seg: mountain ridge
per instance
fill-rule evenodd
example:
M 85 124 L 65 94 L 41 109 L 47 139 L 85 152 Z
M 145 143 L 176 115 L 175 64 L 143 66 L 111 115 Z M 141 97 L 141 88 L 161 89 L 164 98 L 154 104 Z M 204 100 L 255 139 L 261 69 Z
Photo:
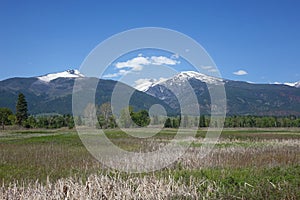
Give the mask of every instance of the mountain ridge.
M 179 109 L 179 107 L 184 106 L 192 107 L 199 106 L 202 113 L 206 114 L 210 114 L 211 107 L 209 90 L 207 85 L 223 84 L 226 92 L 227 114 L 232 115 L 300 115 L 300 88 L 285 85 L 271 84 L 254 84 L 241 81 L 235 81 L 208 76 L 197 72 L 182 72 L 174 76 L 157 84 L 154 84 L 148 88 L 145 92 L 164 101 L 174 109 Z M 198 105 L 194 102 L 185 101 L 185 105 L 179 105 L 178 97 L 183 99 L 191 97 L 190 90 L 188 93 L 189 85 L 193 88 L 193 91 L 197 97 L 198 101 Z
M 41 76 L 35 77 L 42 81 L 47 82 L 49 82 L 58 78 L 77 78 L 86 77 L 82 74 L 81 74 L 79 70 L 75 69 L 70 69 L 62 72 L 52 73 L 51 73 Z
M 189 98 L 189 94 L 184 93 L 187 84 L 191 85 L 197 97 L 198 103 L 200 107 L 201 114 L 209 114 L 211 108 L 209 91 L 206 85 L 213 84 L 223 84 L 226 92 L 227 112 L 230 115 L 276 115 L 280 116 L 285 115 L 300 115 L 300 88 L 279 84 L 254 84 L 241 81 L 235 81 L 213 77 L 192 71 L 182 72 L 168 79 L 162 79 L 158 80 L 152 79 L 152 83 L 147 88 L 144 93 L 140 91 L 136 91 L 136 96 L 132 103 L 139 109 L 148 109 L 153 103 L 162 104 L 168 108 L 169 113 L 178 114 L 180 108 L 177 97 L 167 87 L 173 87 L 178 97 L 182 97 Z M 77 70 L 66 70 L 68 71 L 47 74 L 42 76 L 27 78 L 12 78 L 0 81 L 0 107 L 8 107 L 14 110 L 15 105 L 18 93 L 20 92 L 24 93 L 29 103 L 29 108 L 32 114 L 47 113 L 57 112 L 61 114 L 70 114 L 72 111 L 72 96 L 74 81 L 80 79 L 83 83 L 83 89 L 90 91 L 90 87 L 89 80 L 98 81 L 101 86 L 96 88 L 96 103 L 100 104 L 110 100 L 111 94 L 117 81 L 93 78 L 86 77 Z M 191 110 L 194 105 L 186 102 Z M 129 88 L 133 89 L 124 83 L 120 83 Z
M 203 74 L 204 73 L 201 73 L 193 71 L 182 71 L 176 75 L 168 78 L 161 78 L 160 80 L 152 79 L 146 79 L 144 83 L 141 83 L 135 86 L 135 88 L 141 91 L 146 92 L 149 88 L 150 87 L 154 87 L 155 85 L 162 84 L 167 81 L 170 81 L 170 79 L 175 79 L 183 81 L 183 80 L 187 80 L 191 78 L 194 78 L 206 83 L 211 84 L 224 82 L 229 81 L 236 81 L 234 80 L 233 80 L 222 78 L 215 77 Z M 285 82 L 287 83 L 281 83 L 277 82 L 273 83 L 270 83 L 270 85 L 284 85 L 292 87 L 300 88 L 300 81 L 292 83 Z M 251 84 L 267 84 L 265 83 L 254 83 L 252 81 Z M 246 82 L 249 83 L 251 83 L 250 82 Z M 245 81 L 240 81 L 243 82 Z
M 76 79 L 80 82 L 81 91 L 90 92 L 95 92 L 96 98 L 95 103 L 99 105 L 106 102 L 110 101 L 110 100 L 114 87 L 118 82 L 111 80 L 107 80 L 85 77 L 58 77 L 48 82 L 40 80 L 38 77 L 33 77 L 29 78 L 12 78 L 0 81 L 0 107 L 7 107 L 14 111 L 18 94 L 22 92 L 25 96 L 28 103 L 29 114 L 53 113 L 64 114 L 72 114 L 72 101 L 73 87 Z M 135 90 L 130 103 L 134 108 L 135 110 L 139 110 L 143 109 L 147 110 L 154 104 L 161 104 L 166 107 L 168 113 L 174 113 L 172 109 L 164 102 L 154 97 L 142 92 Z M 124 89 L 130 91 L 134 90 L 133 88 L 122 83 L 120 83 Z M 96 90 L 92 86 L 95 81 L 98 83 Z

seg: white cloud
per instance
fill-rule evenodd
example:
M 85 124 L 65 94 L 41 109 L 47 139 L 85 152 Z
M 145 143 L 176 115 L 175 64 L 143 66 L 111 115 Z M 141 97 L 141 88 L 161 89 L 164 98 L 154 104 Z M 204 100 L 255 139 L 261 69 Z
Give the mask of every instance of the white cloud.
M 117 62 L 115 65 L 116 68 L 120 70 L 119 71 L 115 73 L 103 75 L 105 76 L 102 77 L 107 78 L 114 78 L 123 75 L 125 75 L 131 72 L 137 72 L 142 70 L 144 66 L 154 65 L 158 66 L 163 65 L 175 65 L 181 63 L 173 57 L 169 58 L 164 56 L 157 56 L 145 57 L 141 54 L 138 54 L 138 56 L 124 62 Z
M 181 62 L 174 59 L 172 59 L 162 56 L 153 56 L 149 59 L 150 63 L 150 64 L 157 65 L 165 65 L 163 64 L 170 65 L 175 65 L 180 63 Z
M 143 66 L 152 65 L 165 65 L 163 64 L 170 65 L 175 65 L 180 63 L 180 62 L 174 59 L 168 58 L 164 56 L 157 56 L 147 57 L 139 56 L 129 60 L 128 60 L 124 62 L 117 62 L 115 65 L 117 69 L 127 68 L 131 68 L 132 71 L 141 71 L 143 68 Z
M 143 69 L 143 65 L 149 65 L 150 63 L 149 59 L 145 57 L 139 56 L 141 57 L 136 57 L 132 59 L 125 62 L 119 62 L 115 64 L 116 68 L 120 69 L 125 68 L 131 68 L 133 72 L 134 71 L 141 71 Z
M 246 75 L 249 73 L 244 70 L 239 70 L 235 72 L 233 72 L 233 74 L 241 76 L 242 75 Z
M 114 78 L 119 76 L 119 73 L 115 73 L 111 74 L 112 73 L 103 75 L 103 78 Z
M 114 78 L 120 76 L 125 75 L 131 72 L 128 70 L 118 70 L 120 71 L 116 73 L 108 74 L 104 75 L 103 78 Z
M 213 66 L 201 66 L 202 69 L 206 70 L 213 69 Z
M 206 66 L 202 66 L 200 67 L 204 70 L 207 70 L 209 72 L 218 72 L 218 70 L 213 66 L 208 65 Z
M 210 69 L 207 71 L 212 72 L 218 72 L 218 70 L 216 69 Z

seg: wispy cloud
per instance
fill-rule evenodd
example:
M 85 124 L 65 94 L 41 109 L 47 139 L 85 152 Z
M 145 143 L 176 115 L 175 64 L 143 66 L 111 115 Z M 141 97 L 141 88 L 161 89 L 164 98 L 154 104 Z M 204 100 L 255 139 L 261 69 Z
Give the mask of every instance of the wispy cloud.
M 201 66 L 202 69 L 206 70 L 213 69 L 213 66 Z
M 175 65 L 180 63 L 180 61 L 176 60 L 176 58 L 171 56 L 171 58 L 170 58 L 163 56 L 157 56 L 145 57 L 141 54 L 138 55 L 138 56 L 124 62 L 117 62 L 115 65 L 116 69 L 120 70 L 119 71 L 115 73 L 107 74 L 102 77 L 107 78 L 113 78 L 128 74 L 128 73 L 133 72 L 137 72 L 142 70 L 144 66 L 154 65 L 158 66 L 165 65 Z
M 210 65 L 206 66 L 201 66 L 202 69 L 207 71 L 210 72 L 217 72 L 218 70 L 213 66 L 208 66 Z
M 143 65 L 149 65 L 150 63 L 149 59 L 147 57 L 139 56 L 125 62 L 117 62 L 115 65 L 116 68 L 119 69 L 125 68 L 129 68 L 133 71 L 141 71 L 143 69 Z
M 120 70 L 116 73 L 107 74 L 102 77 L 105 78 L 114 78 L 120 76 L 125 75 L 131 72 L 129 71 L 131 70 L 122 70 L 124 69 Z
M 181 62 L 171 58 L 169 58 L 162 56 L 153 56 L 149 59 L 150 63 L 150 64 L 157 65 L 175 65 L 180 63 Z
M 239 70 L 235 72 L 232 73 L 235 75 L 241 76 L 242 75 L 246 75 L 249 73 L 247 71 L 243 70 Z

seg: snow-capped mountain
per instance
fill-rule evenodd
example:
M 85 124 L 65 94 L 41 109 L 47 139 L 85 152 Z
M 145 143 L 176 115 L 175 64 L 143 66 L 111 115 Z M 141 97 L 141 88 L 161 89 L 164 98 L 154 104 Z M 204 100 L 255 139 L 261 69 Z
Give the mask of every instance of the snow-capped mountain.
M 70 69 L 72 70 L 68 70 L 61 72 L 55 73 L 51 73 L 46 75 L 37 77 L 40 80 L 45 82 L 49 82 L 58 78 L 77 78 L 84 77 L 84 75 L 79 72 L 79 70 L 74 69 L 76 70 Z
M 185 106 L 185 109 L 192 111 L 196 106 L 200 106 L 200 111 L 205 114 L 209 114 L 211 107 L 211 101 L 208 87 L 212 88 L 216 85 L 224 85 L 226 93 L 227 109 L 228 114 L 232 114 L 243 115 L 247 114 L 256 115 L 287 115 L 291 114 L 300 115 L 300 90 L 296 87 L 299 87 L 299 82 L 292 85 L 292 88 L 282 84 L 256 84 L 239 81 L 235 81 L 213 77 L 192 71 L 188 71 L 186 72 L 182 72 L 166 80 L 150 84 L 148 88 L 145 92 L 164 101 L 175 110 L 177 110 Z M 199 102 L 190 101 L 193 96 L 191 93 L 195 94 Z M 183 100 L 179 104 L 179 99 Z
M 160 80 L 154 79 L 140 79 L 137 83 L 135 87 L 135 89 L 145 92 L 151 87 L 153 87 L 157 85 L 172 85 L 172 84 L 176 85 L 180 85 L 181 83 L 189 81 L 191 79 L 193 79 L 201 81 L 208 84 L 221 84 L 225 81 L 223 79 L 206 75 L 204 74 L 193 71 L 184 71 L 170 78 L 161 78 Z
M 300 88 L 300 81 L 292 83 L 284 83 L 284 85 L 287 85 L 293 87 Z
M 132 93 L 133 88 L 123 83 L 119 83 L 116 81 L 110 80 L 100 79 L 93 77 L 85 77 L 77 70 L 67 70 L 67 71 L 56 73 L 50 73 L 44 76 L 23 78 L 21 77 L 10 78 L 5 80 L 0 81 L 0 107 L 7 107 L 14 111 L 15 107 L 16 101 L 20 92 L 24 94 L 27 100 L 29 113 L 34 114 L 56 113 L 63 114 L 72 114 L 72 94 L 84 96 L 86 94 L 95 93 L 95 104 L 100 105 L 111 100 L 111 97 L 116 84 L 118 84 L 118 87 L 122 87 L 122 92 L 127 93 Z M 159 104 L 165 107 L 168 113 L 174 113 L 172 109 L 164 102 L 143 92 L 135 91 L 134 92 L 130 101 L 130 105 L 137 110 L 148 110 L 154 104 Z M 73 89 L 75 80 L 77 81 L 77 88 L 75 94 Z M 81 102 L 83 103 L 77 106 L 87 106 L 84 104 L 90 102 Z M 96 88 L 92 87 L 96 83 L 98 84 Z M 117 109 L 117 106 L 113 109 Z
M 159 80 L 155 79 L 140 79 L 135 82 L 136 84 L 134 88 L 140 91 L 145 92 L 151 87 L 153 87 L 153 86 L 161 83 L 165 81 L 166 80 L 168 79 L 165 78 L 160 78 Z
M 191 79 L 194 79 L 199 80 L 206 83 L 211 84 L 218 84 L 223 82 L 223 79 L 222 79 L 215 77 L 210 76 L 200 73 L 193 71 L 185 71 L 176 75 L 167 81 L 169 81 L 182 82 L 187 81 Z
M 136 81 L 136 88 L 148 93 L 138 92 L 131 101 L 134 106 L 140 109 L 147 109 L 154 104 L 160 104 L 167 108 L 168 113 L 178 114 L 183 106 L 190 113 L 195 110 L 195 106 L 199 106 L 201 114 L 209 114 L 212 106 L 210 94 L 208 88 L 214 88 L 215 85 L 224 85 L 226 93 L 227 109 L 227 114 L 232 115 L 276 115 L 280 116 L 295 115 L 300 115 L 300 91 L 299 82 L 293 84 L 289 86 L 282 84 L 256 84 L 239 81 L 235 81 L 208 76 L 197 72 L 188 71 L 180 73 L 167 79 L 147 79 Z M 90 82 L 98 81 L 101 87 L 97 87 L 96 96 L 97 105 L 109 101 L 114 88 L 117 82 L 112 80 L 99 80 L 95 78 L 84 77 L 78 70 L 67 70 L 67 71 L 56 73 L 51 73 L 43 76 L 27 78 L 12 78 L 0 81 L 0 107 L 6 107 L 14 109 L 18 93 L 21 92 L 26 95 L 30 112 L 34 114 L 55 112 L 64 114 L 71 113 L 72 107 L 72 95 L 75 78 L 82 82 L 81 89 L 87 92 L 94 91 L 90 86 Z M 198 102 L 192 102 L 189 100 L 193 98 L 192 92 L 196 95 Z

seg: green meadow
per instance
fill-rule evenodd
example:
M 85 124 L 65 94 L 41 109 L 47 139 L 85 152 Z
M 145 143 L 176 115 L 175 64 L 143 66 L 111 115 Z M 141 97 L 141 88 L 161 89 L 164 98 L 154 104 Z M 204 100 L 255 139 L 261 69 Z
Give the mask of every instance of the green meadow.
M 217 143 L 209 154 L 202 158 L 196 157 L 201 149 L 206 132 L 204 129 L 198 131 L 185 155 L 174 163 L 158 171 L 140 174 L 120 172 L 109 168 L 97 161 L 85 148 L 75 130 L 64 129 L 50 130 L 45 129 L 11 130 L 0 132 L 0 179 L 1 183 L 0 199 L 30 198 L 35 194 L 35 198 L 59 199 L 63 198 L 72 199 L 109 199 L 113 198 L 130 199 L 235 199 L 300 199 L 300 130 L 296 128 L 290 129 L 224 129 Z M 150 139 L 138 139 L 128 135 L 117 129 L 105 131 L 106 136 L 116 145 L 125 150 L 135 152 L 156 150 L 152 143 L 155 141 L 163 145 L 171 141 L 176 133 L 176 129 L 165 129 Z M 147 192 L 147 188 L 154 188 L 155 193 Z

